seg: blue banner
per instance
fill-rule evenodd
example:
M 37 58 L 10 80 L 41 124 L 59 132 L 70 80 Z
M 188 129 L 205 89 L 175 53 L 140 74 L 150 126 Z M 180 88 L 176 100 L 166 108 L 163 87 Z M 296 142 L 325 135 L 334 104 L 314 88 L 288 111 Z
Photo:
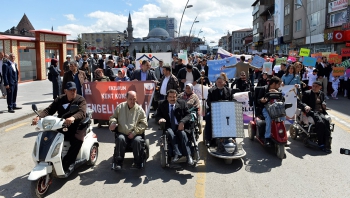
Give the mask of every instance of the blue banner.
M 317 59 L 312 57 L 304 57 L 303 64 L 306 66 L 310 66 L 315 67 Z
M 236 57 L 230 57 L 232 58 L 228 58 L 219 60 L 210 60 L 209 59 L 208 64 L 209 69 L 208 74 L 209 72 L 208 77 L 210 81 L 215 82 L 218 76 L 220 76 L 221 71 L 222 72 L 226 73 L 227 77 L 230 79 L 235 77 L 236 72 L 236 68 L 225 68 L 222 66 L 229 66 L 234 65 L 238 62 L 237 61 Z
M 252 63 L 251 61 L 251 65 L 255 66 L 256 67 L 262 67 L 264 63 L 265 61 L 266 63 L 265 59 L 257 55 L 256 54 L 253 58 Z

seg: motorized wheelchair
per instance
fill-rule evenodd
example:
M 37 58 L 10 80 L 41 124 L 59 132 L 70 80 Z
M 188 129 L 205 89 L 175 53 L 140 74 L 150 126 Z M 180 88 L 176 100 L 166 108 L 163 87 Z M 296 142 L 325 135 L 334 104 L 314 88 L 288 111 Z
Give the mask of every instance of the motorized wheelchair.
M 318 147 L 317 138 L 317 133 L 315 130 L 315 124 L 314 120 L 311 116 L 307 116 L 307 114 L 300 109 L 297 109 L 296 114 L 295 122 L 291 125 L 289 129 L 290 137 L 295 140 L 299 136 L 301 137 L 305 146 L 311 146 Z M 326 119 L 329 121 L 330 125 L 330 129 L 329 146 L 331 146 L 332 140 L 331 134 L 334 132 L 334 125 L 330 117 L 331 116 L 325 115 Z
M 149 139 L 146 139 L 145 137 L 145 133 L 141 134 L 143 135 L 139 135 L 142 137 L 141 143 L 143 150 L 142 160 L 145 167 L 146 162 L 149 157 Z M 133 151 L 131 144 L 129 142 L 126 147 L 125 153 L 132 153 Z M 111 169 L 113 170 L 117 170 L 115 169 L 116 167 L 115 157 L 113 154 L 113 160 Z M 116 138 L 118 133 L 117 130 L 117 126 L 116 129 L 113 131 L 112 131 L 114 134 L 114 139 Z
M 185 124 L 185 131 L 187 135 L 188 139 L 190 143 L 191 154 L 194 162 L 194 167 L 196 164 L 200 159 L 199 151 L 197 143 L 200 133 L 200 122 L 198 112 L 198 108 L 194 107 L 193 107 L 188 110 L 191 114 L 191 118 L 189 122 Z M 169 133 L 168 131 L 173 129 L 166 129 L 165 127 L 165 123 L 163 122 L 164 123 L 160 123 L 160 128 L 163 132 L 162 136 L 160 138 L 160 158 L 161 166 L 162 168 L 169 167 L 170 165 L 171 159 L 173 156 L 172 151 L 173 150 L 169 148 L 170 142 L 168 138 L 169 137 Z M 181 147 L 179 147 L 181 153 Z

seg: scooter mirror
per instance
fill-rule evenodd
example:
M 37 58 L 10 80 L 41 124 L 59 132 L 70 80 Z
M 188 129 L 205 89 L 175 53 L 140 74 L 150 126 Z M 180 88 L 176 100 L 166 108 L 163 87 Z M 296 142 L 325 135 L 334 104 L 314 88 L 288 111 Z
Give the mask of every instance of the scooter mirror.
M 71 113 L 75 113 L 79 110 L 79 106 L 77 105 L 71 105 L 69 111 Z
M 34 111 L 38 111 L 36 104 L 32 104 L 32 110 Z

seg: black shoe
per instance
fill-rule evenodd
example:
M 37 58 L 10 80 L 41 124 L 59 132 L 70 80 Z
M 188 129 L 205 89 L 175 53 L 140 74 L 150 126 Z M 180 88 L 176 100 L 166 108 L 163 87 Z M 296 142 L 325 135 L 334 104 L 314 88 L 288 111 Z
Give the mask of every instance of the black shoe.
M 75 164 L 71 164 L 69 167 L 64 170 L 65 171 L 65 175 L 67 176 L 71 174 L 74 170 L 75 165 L 74 167 Z
M 266 138 L 264 142 L 264 145 L 268 147 L 272 146 L 271 145 L 270 138 Z
M 16 112 L 12 109 L 8 109 L 8 112 L 10 113 L 14 113 Z
M 122 168 L 122 163 L 114 163 L 113 162 L 112 167 L 111 169 L 116 171 L 120 171 Z
M 182 156 L 176 155 L 175 155 L 172 161 L 173 162 L 177 162 L 181 157 Z
M 187 163 L 190 165 L 194 165 L 194 162 L 190 154 L 189 156 L 188 154 L 187 159 Z
M 18 110 L 22 109 L 22 107 L 15 107 L 12 109 Z
M 140 163 L 133 163 L 131 167 L 131 169 L 142 169 L 144 167 L 143 164 L 143 163 L 138 164 Z

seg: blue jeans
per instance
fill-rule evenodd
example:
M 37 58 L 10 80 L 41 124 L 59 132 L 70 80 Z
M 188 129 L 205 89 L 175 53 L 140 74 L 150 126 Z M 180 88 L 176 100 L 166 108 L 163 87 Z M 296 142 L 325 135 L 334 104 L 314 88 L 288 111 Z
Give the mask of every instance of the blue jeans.
M 265 130 L 265 138 L 270 138 L 271 136 L 271 124 L 272 120 L 268 113 L 269 112 L 265 109 L 267 108 L 263 108 L 262 113 L 265 118 L 266 125 Z M 285 118 L 284 116 L 283 118 L 280 119 L 284 121 L 285 119 Z

